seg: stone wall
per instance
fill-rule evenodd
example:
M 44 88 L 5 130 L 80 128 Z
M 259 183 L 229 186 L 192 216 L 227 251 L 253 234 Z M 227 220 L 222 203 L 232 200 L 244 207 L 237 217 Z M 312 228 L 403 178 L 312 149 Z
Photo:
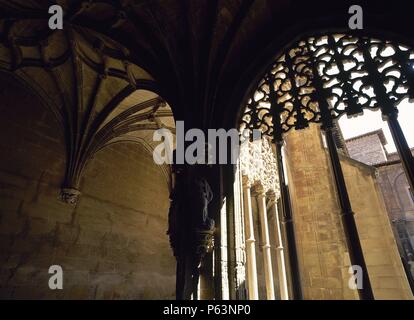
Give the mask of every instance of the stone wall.
M 169 189 L 160 168 L 155 165 L 150 154 L 137 144 L 129 143 L 115 144 L 99 152 L 86 168 L 80 187 L 83 194 L 76 206 L 67 205 L 58 199 L 60 187 L 64 177 L 65 151 L 62 132 L 51 114 L 41 104 L 37 97 L 9 79 L 0 79 L 0 113 L 0 149 L 2 154 L 0 163 L 0 299 L 134 299 L 175 298 L 175 260 L 169 247 L 166 231 L 169 202 Z M 63 267 L 63 290 L 50 290 L 48 286 L 49 275 L 48 270 L 54 263 Z
M 407 264 L 407 270 L 411 275 L 411 279 L 414 279 L 414 198 L 412 194 L 401 163 L 392 163 L 381 166 L 377 169 L 379 173 L 378 177 L 378 181 L 385 203 L 386 207 L 400 251 L 401 256 L 404 258 Z
M 334 180 L 330 170 L 329 157 L 323 145 L 319 128 L 313 125 L 306 130 L 290 132 L 287 137 L 286 155 L 291 193 L 301 273 L 305 299 L 358 299 L 357 293 L 348 287 L 349 275 L 348 270 L 350 263 L 340 216 L 340 208 L 336 197 Z M 363 248 L 374 293 L 375 299 L 412 299 L 412 295 L 403 269 L 381 195 L 376 185 L 374 171 L 369 167 L 342 156 L 341 161 Z
M 387 154 L 383 144 L 386 144 L 385 138 L 382 130 L 376 131 L 346 140 L 346 146 L 348 150 L 350 157 L 354 159 L 369 165 L 373 165 L 387 161 Z
M 378 171 L 378 176 L 377 180 L 383 197 L 388 215 L 393 227 L 393 231 L 399 248 L 401 257 L 406 260 L 407 275 L 414 279 L 414 197 L 411 191 L 402 166 L 398 153 L 387 153 L 385 158 L 383 158 L 384 153 L 382 151 L 387 141 L 386 141 L 382 130 L 377 130 L 347 141 L 350 157 L 351 157 L 367 164 L 375 163 Z M 371 152 L 376 149 L 378 152 Z M 414 149 L 412 151 L 414 155 Z
M 377 299 L 402 299 L 413 298 L 405 272 L 403 268 L 395 239 L 387 213 L 380 189 L 376 179 L 374 170 L 348 158 L 342 161 L 348 190 L 355 214 L 357 226 L 363 249 L 374 294 Z
M 378 179 L 388 212 L 391 220 L 403 219 L 408 221 L 414 222 L 414 205 L 413 198 L 410 192 L 409 184 L 407 180 L 401 163 L 395 163 L 378 167 L 379 174 Z M 413 246 L 414 244 L 414 237 L 413 239 Z M 414 235 L 414 228 L 413 233 Z

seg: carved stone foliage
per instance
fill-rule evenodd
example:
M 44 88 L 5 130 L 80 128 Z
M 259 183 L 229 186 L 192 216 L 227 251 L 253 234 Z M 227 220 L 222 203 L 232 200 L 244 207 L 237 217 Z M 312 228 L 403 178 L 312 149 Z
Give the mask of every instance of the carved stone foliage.
M 265 193 L 270 192 L 276 194 L 279 198 L 280 193 L 277 164 L 274 152 L 268 138 L 262 138 L 264 139 L 253 141 L 245 141 L 240 148 L 240 166 L 242 174 L 248 181 L 251 185 L 260 184 Z
M 19 78 L 41 97 L 62 128 L 61 134 L 65 140 L 67 155 L 65 180 L 62 184 L 61 200 L 74 205 L 80 194 L 79 185 L 83 170 L 94 154 L 106 146 L 117 142 L 126 141 L 138 142 L 151 152 L 154 146 L 151 145 L 153 130 L 165 127 L 174 132 L 174 122 L 171 108 L 154 92 L 157 86 L 151 75 L 142 68 L 131 62 L 128 50 L 116 42 L 104 36 L 81 27 L 67 25 L 63 30 L 50 31 L 40 21 L 27 19 L 23 20 L 4 21 L 0 23 L 0 32 L 3 36 L 0 40 L 0 69 L 13 74 Z M 169 168 L 163 168 L 169 181 Z
M 338 118 L 342 115 L 355 116 L 362 114 L 364 109 L 380 109 L 384 115 L 395 112 L 398 104 L 405 98 L 414 98 L 414 50 L 393 41 L 376 39 L 348 34 L 329 34 L 305 38 L 294 43 L 279 57 L 259 83 L 258 87 L 247 104 L 243 119 L 243 126 L 249 129 L 261 128 L 262 132 L 272 137 L 288 131 L 293 128 L 300 129 L 307 127 L 310 122 L 322 123 Z

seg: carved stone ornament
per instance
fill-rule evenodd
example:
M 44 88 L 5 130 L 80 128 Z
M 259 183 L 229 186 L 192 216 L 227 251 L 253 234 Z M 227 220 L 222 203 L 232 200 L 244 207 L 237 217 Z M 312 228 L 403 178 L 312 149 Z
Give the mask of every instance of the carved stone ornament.
M 81 193 L 79 190 L 72 188 L 64 188 L 61 190 L 60 199 L 64 202 L 72 205 L 76 205 L 77 202 Z
M 212 251 L 214 247 L 214 227 L 211 229 L 197 229 L 195 232 L 197 245 L 196 246 L 196 255 L 200 258 L 204 257 L 205 255 L 206 254 Z
M 276 158 L 271 145 L 266 137 L 262 139 L 254 141 L 245 141 L 242 145 L 240 151 L 240 161 L 242 174 L 253 187 L 253 185 L 260 184 L 263 188 L 265 193 L 270 192 L 274 192 L 278 198 L 280 195 L 278 172 Z
M 212 201 L 213 195 L 211 188 L 206 179 L 198 177 L 193 179 L 190 188 L 190 195 L 192 203 L 193 213 L 195 216 L 193 233 L 195 242 L 195 253 L 199 259 L 203 258 L 206 254 L 212 250 L 214 246 L 214 239 L 215 221 L 209 217 L 208 210 L 208 204 Z

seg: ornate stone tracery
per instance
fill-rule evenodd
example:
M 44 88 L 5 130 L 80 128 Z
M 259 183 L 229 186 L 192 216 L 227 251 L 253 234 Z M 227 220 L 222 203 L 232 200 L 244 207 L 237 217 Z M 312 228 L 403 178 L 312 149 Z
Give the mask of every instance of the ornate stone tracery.
M 270 300 L 275 299 L 274 282 L 274 278 L 272 266 L 275 261 L 272 260 L 269 228 L 275 229 L 277 248 L 278 252 L 276 256 L 278 268 L 278 278 L 280 293 L 280 297 L 285 300 L 288 299 L 287 281 L 283 248 L 281 237 L 281 229 L 279 221 L 277 205 L 279 199 L 281 195 L 280 188 L 278 162 L 273 145 L 268 137 L 263 137 L 262 139 L 254 141 L 246 140 L 242 145 L 240 149 L 240 174 L 243 179 L 237 183 L 241 185 L 234 190 L 242 189 L 243 205 L 242 213 L 236 209 L 235 215 L 244 215 L 245 226 L 245 240 L 240 234 L 236 235 L 239 241 L 245 242 L 244 250 L 246 255 L 247 272 L 246 275 L 249 299 L 258 299 L 259 295 L 256 259 L 255 219 L 253 217 L 253 212 L 252 195 L 256 198 L 258 215 L 260 223 L 261 245 L 263 256 L 263 263 L 265 278 L 266 297 Z M 244 259 L 239 259 L 239 266 L 242 262 L 243 270 L 244 270 Z M 239 220 L 239 228 L 243 227 Z M 267 212 L 271 209 L 270 214 Z
M 279 198 L 280 194 L 277 163 L 274 152 L 268 138 L 262 139 L 251 142 L 246 140 L 242 145 L 240 149 L 240 159 L 242 175 L 246 177 L 251 185 L 260 184 L 264 190 L 265 193 L 270 192 L 275 193 Z
M 258 128 L 265 134 L 273 137 L 273 130 L 279 130 L 278 134 L 294 129 L 302 129 L 308 126 L 310 122 L 322 123 L 326 117 L 331 116 L 334 120 L 344 114 L 351 116 L 362 114 L 364 109 L 380 109 L 384 115 L 394 112 L 398 104 L 404 99 L 414 97 L 414 50 L 393 41 L 361 37 L 350 34 L 329 34 L 309 37 L 295 42 L 283 53 L 269 69 L 248 102 L 242 121 L 245 127 L 252 130 Z M 281 117 L 280 129 L 272 123 L 274 117 Z M 322 105 L 328 101 L 329 109 L 325 111 Z M 276 107 L 271 107 L 272 98 Z
M 252 131 L 258 129 L 266 136 L 271 137 L 276 144 L 277 162 L 280 168 L 279 175 L 282 205 L 285 221 L 293 221 L 288 186 L 284 181 L 282 155 L 283 135 L 291 129 L 303 129 L 308 127 L 310 123 L 320 123 L 326 139 L 331 166 L 335 182 L 351 263 L 362 267 L 364 287 L 358 290 L 361 299 L 370 299 L 374 298 L 348 192 L 335 141 L 335 122 L 343 113 L 350 117 L 357 116 L 363 113 L 365 109 L 381 110 L 383 120 L 387 122 L 410 185 L 414 189 L 414 159 L 398 120 L 398 105 L 403 99 L 414 99 L 414 49 L 387 39 L 377 39 L 354 34 L 327 34 L 309 36 L 296 41 L 285 50 L 268 69 L 248 101 L 241 122 L 241 129 Z M 289 222 L 287 232 L 288 242 L 295 246 L 293 225 Z M 290 260 L 294 262 L 295 273 L 299 272 L 297 265 L 297 254 L 293 253 Z M 298 298 L 302 295 L 298 277 L 295 286 Z

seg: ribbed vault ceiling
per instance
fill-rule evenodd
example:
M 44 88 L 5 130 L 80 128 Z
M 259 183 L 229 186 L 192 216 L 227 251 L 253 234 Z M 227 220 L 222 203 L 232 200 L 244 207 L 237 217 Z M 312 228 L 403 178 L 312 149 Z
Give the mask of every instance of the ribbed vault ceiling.
M 124 0 L 0 0 L 0 70 L 14 73 L 20 77 L 42 97 L 62 126 L 66 136 L 68 163 L 65 186 L 77 188 L 82 170 L 92 155 L 106 145 L 122 140 L 146 142 L 149 149 L 153 148 L 150 137 L 154 129 L 162 127 L 173 128 L 172 111 L 176 120 L 186 120 L 186 127 L 214 128 L 235 126 L 242 102 L 280 51 L 301 34 L 320 30 L 348 30 L 348 9 L 356 1 L 252 0 Z M 387 33 L 400 36 L 413 47 L 411 8 L 407 0 L 363 2 L 365 31 L 371 35 Z M 48 7 L 56 2 L 63 7 L 65 15 L 64 29 L 53 31 L 48 28 Z
M 248 0 L 194 0 L 190 1 L 162 0 L 59 0 L 65 11 L 66 24 L 88 27 L 121 43 L 128 50 L 127 54 L 131 61 L 144 68 L 156 79 L 163 96 L 171 105 L 177 118 L 191 120 L 193 126 L 212 127 L 223 120 L 223 108 L 232 108 L 231 112 L 225 114 L 235 118 L 234 112 L 255 77 L 269 64 L 278 51 L 300 33 L 322 28 L 346 29 L 348 25 L 348 8 L 356 1 Z M 364 23 L 372 32 L 380 32 L 384 29 L 390 32 L 399 31 L 410 33 L 409 18 L 411 14 L 408 2 L 396 0 L 392 4 L 388 1 L 360 1 L 364 9 Z M 48 18 L 47 7 L 53 3 L 47 0 L 0 0 L 1 17 L 6 18 L 9 24 L 13 22 L 13 18 L 34 19 L 45 26 Z M 3 27 L 2 36 L 7 38 L 7 31 Z

